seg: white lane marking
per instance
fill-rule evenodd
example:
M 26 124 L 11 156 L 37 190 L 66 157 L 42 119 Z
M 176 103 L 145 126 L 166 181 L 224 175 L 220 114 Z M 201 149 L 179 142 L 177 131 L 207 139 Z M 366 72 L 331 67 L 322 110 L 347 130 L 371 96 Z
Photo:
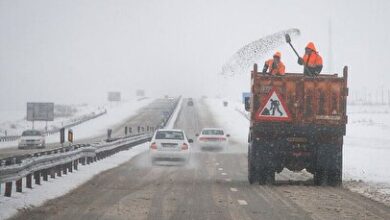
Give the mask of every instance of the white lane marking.
M 231 188 L 229 189 L 233 192 L 237 192 L 239 190 L 236 188 Z
M 218 168 L 219 171 L 222 171 L 224 169 L 222 168 Z
M 248 203 L 244 200 L 237 200 L 240 205 L 248 205 Z
M 221 173 L 221 175 L 227 175 L 227 173 Z
M 225 179 L 225 181 L 229 182 L 233 181 L 229 178 Z

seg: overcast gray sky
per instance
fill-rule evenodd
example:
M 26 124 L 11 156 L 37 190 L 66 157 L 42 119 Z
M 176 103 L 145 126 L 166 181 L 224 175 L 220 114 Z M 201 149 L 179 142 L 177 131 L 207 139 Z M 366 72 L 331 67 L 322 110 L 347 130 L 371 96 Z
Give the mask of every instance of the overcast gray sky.
M 390 1 L 382 0 L 361 1 L 353 0 L 345 1 L 281 0 L 259 1 L 239 0 L 235 1 L 189 0 L 113 0 L 74 1 L 44 0 L 0 0 L 0 108 L 25 107 L 25 101 L 52 101 L 59 103 L 97 102 L 106 100 L 106 92 L 111 90 L 120 91 L 127 97 L 134 94 L 134 89 L 143 88 L 149 95 L 182 94 L 189 96 L 196 96 L 204 94 L 227 93 L 231 96 L 240 97 L 240 92 L 249 89 L 248 75 L 237 76 L 224 79 L 219 74 L 222 67 L 236 51 L 246 44 L 262 37 L 284 29 L 297 28 L 301 29 L 301 36 L 293 42 L 301 53 L 307 41 L 314 41 L 325 62 L 324 72 L 329 70 L 328 61 L 329 42 L 328 23 L 332 24 L 332 37 L 333 71 L 340 72 L 343 65 L 350 65 L 350 86 L 352 91 L 362 88 L 389 87 L 390 77 L 386 66 L 389 62 L 390 38 L 389 22 Z M 279 48 L 289 72 L 301 71 L 301 67 L 296 64 L 296 57 L 285 44 Z M 262 64 L 266 58 L 260 56 L 258 62 Z

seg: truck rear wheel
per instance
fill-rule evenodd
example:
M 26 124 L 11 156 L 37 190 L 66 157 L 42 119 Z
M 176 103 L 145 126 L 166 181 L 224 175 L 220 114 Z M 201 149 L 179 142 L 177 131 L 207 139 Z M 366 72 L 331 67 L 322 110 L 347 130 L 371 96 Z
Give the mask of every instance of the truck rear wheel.
M 262 142 L 258 144 L 259 156 L 260 163 L 259 167 L 259 183 L 260 185 L 269 184 L 271 185 L 275 183 L 275 169 L 273 163 L 274 163 L 273 158 L 274 153 L 273 150 L 274 142 L 271 140 L 262 139 L 264 140 Z
M 314 171 L 314 185 L 324 185 L 337 186 L 341 184 L 342 180 L 342 137 L 332 137 L 328 143 L 322 143 L 317 145 L 316 159 L 316 163 Z
M 275 182 L 275 171 L 271 168 L 263 168 L 259 174 L 259 184 L 262 185 L 267 185 L 265 184 L 273 185 Z
M 319 185 L 324 185 L 326 183 L 325 178 L 325 173 L 323 169 L 316 168 L 313 175 L 314 177 L 314 185 L 321 186 Z
M 332 141 L 333 143 L 332 150 L 330 155 L 332 159 L 329 167 L 328 174 L 328 185 L 335 186 L 340 186 L 342 182 L 342 153 L 343 137 L 341 136 L 342 137 L 337 137 Z
M 253 142 L 252 140 L 249 144 L 248 149 L 248 180 L 251 185 L 257 181 L 258 181 L 258 175 L 259 169 L 258 171 L 258 166 L 255 149 L 253 149 Z

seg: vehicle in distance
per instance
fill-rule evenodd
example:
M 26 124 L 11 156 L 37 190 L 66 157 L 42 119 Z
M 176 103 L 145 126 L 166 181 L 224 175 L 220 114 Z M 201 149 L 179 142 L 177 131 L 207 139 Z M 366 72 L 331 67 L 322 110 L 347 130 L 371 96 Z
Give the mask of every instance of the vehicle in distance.
M 221 150 L 227 147 L 229 134 L 225 134 L 224 130 L 221 128 L 204 128 L 200 133 L 195 135 L 198 137 L 198 143 L 200 148 L 203 149 L 208 149 L 212 150 L 213 149 L 217 149 Z
M 271 183 L 275 182 L 275 172 L 281 172 L 285 167 L 292 171 L 299 171 L 305 169 L 314 175 L 314 185 L 329 185 L 336 186 L 342 183 L 342 157 L 343 137 L 346 132 L 347 117 L 346 112 L 348 89 L 347 85 L 348 69 L 344 66 L 343 77 L 336 74 L 323 74 L 313 77 L 295 73 L 287 73 L 283 76 L 272 76 L 263 74 L 257 71 L 256 63 L 251 75 L 251 93 L 250 100 L 246 105 L 246 110 L 250 112 L 250 120 L 248 154 L 248 178 L 250 183 L 257 182 L 261 184 Z
M 19 140 L 18 148 L 20 149 L 35 148 L 44 148 L 45 146 L 45 138 L 42 132 L 37 130 L 32 130 L 24 130 Z
M 157 161 L 167 160 L 170 161 L 188 161 L 190 156 L 191 148 L 190 144 L 194 141 L 191 139 L 187 139 L 184 131 L 177 129 L 158 129 L 152 138 L 149 152 L 152 162 L 153 163 Z
M 187 106 L 193 106 L 194 104 L 193 100 L 194 99 L 190 98 L 187 103 Z

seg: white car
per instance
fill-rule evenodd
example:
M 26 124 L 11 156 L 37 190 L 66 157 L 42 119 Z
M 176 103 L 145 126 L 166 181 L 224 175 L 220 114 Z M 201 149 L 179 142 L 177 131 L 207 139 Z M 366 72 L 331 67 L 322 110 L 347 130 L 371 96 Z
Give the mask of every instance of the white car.
M 224 130 L 220 128 L 205 128 L 200 132 L 202 133 L 195 135 L 198 136 L 198 143 L 201 149 L 219 149 L 221 150 L 227 147 L 229 134 L 225 134 Z
M 41 131 L 35 130 L 27 130 L 23 132 L 21 137 L 20 138 L 18 146 L 19 149 L 34 148 L 44 148 L 45 146 L 45 138 Z
M 160 160 L 183 161 L 188 161 L 190 156 L 191 148 L 190 144 L 194 141 L 187 138 L 184 131 L 177 129 L 158 129 L 155 133 L 152 139 L 149 152 L 151 159 L 153 163 Z

